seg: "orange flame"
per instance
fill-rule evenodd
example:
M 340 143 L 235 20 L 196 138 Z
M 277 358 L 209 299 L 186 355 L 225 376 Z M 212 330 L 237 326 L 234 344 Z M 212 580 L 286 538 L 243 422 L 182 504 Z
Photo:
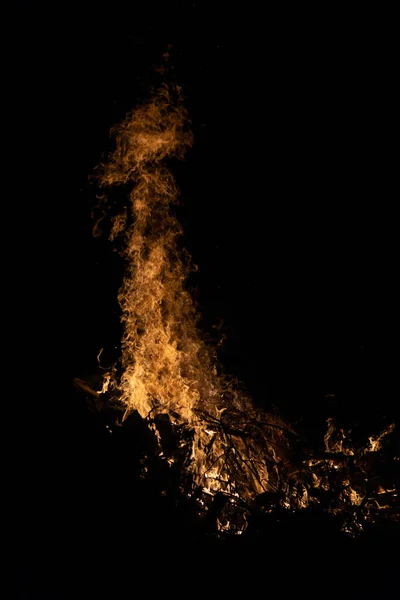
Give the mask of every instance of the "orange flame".
M 253 411 L 250 399 L 230 386 L 227 378 L 221 375 L 213 355 L 202 339 L 197 328 L 197 314 L 191 297 L 184 284 L 190 267 L 177 243 L 181 228 L 171 209 L 179 196 L 173 176 L 163 163 L 169 157 L 182 157 L 192 142 L 192 136 L 187 127 L 187 115 L 182 103 L 179 88 L 170 88 L 164 85 L 147 104 L 135 110 L 114 130 L 116 147 L 106 163 L 102 165 L 101 186 L 108 187 L 122 184 L 131 187 L 129 211 L 114 218 L 111 239 L 124 235 L 126 243 L 124 254 L 127 265 L 126 275 L 119 296 L 124 327 L 122 364 L 124 372 L 118 385 L 126 415 L 136 409 L 144 419 L 151 413 L 167 413 L 173 422 L 187 424 L 195 431 L 191 467 L 206 491 L 228 490 L 230 479 L 225 464 L 239 460 L 242 441 L 236 438 L 235 449 L 228 442 L 218 423 L 225 410 L 235 411 L 241 417 Z M 263 460 L 260 467 L 256 472 L 242 460 L 240 470 L 246 472 L 246 487 L 256 493 L 268 490 L 268 471 Z M 200 413 L 215 421 L 216 429 L 207 428 Z M 275 456 L 275 450 L 267 443 L 266 450 Z M 275 417 L 271 422 L 273 427 L 279 425 Z
M 276 494 L 282 507 L 306 508 L 312 502 L 319 502 L 316 494 L 328 490 L 330 473 L 341 472 L 340 492 L 342 501 L 357 506 L 365 504 L 366 492 L 354 489 L 347 475 L 344 459 L 310 459 L 297 468 L 290 467 L 288 456 L 288 432 L 294 433 L 279 417 L 255 411 L 250 398 L 231 384 L 228 378 L 221 373 L 214 354 L 204 341 L 197 328 L 198 314 L 185 284 L 191 263 L 178 245 L 181 228 L 172 210 L 179 196 L 174 177 L 164 164 L 169 157 L 182 158 L 193 142 L 179 88 L 163 85 L 146 104 L 132 111 L 120 125 L 114 128 L 115 149 L 101 166 L 99 180 L 104 189 L 124 185 L 129 191 L 129 202 L 124 212 L 114 217 L 110 235 L 111 240 L 123 238 L 126 273 L 119 295 L 123 326 L 122 355 L 122 375 L 118 380 L 114 371 L 106 373 L 100 392 L 90 391 L 95 395 L 117 389 L 125 417 L 135 409 L 144 418 L 166 414 L 172 424 L 187 426 L 192 432 L 192 450 L 187 467 L 204 493 L 212 495 L 222 491 L 233 505 L 239 498 L 247 500 L 266 492 Z M 326 452 L 355 457 L 355 453 L 343 429 L 338 430 L 330 418 L 324 440 Z M 369 438 L 370 446 L 364 452 L 377 450 L 384 437 L 393 430 L 394 424 L 375 438 Z M 220 517 L 217 525 L 222 532 L 230 528 L 229 520 Z M 174 463 L 174 455 L 164 457 L 170 465 Z M 160 440 L 160 434 L 155 426 L 155 433 Z

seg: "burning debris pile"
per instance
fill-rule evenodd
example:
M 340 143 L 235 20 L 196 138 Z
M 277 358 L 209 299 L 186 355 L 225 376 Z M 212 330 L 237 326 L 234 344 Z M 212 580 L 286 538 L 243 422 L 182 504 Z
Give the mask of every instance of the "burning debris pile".
M 135 410 L 127 416 L 115 392 L 91 391 L 83 382 L 76 380 L 77 387 L 85 392 L 95 419 L 99 420 L 110 444 L 122 436 L 132 437 L 138 444 L 138 475 L 143 482 L 157 482 L 154 494 L 172 502 L 177 510 L 190 510 L 190 522 L 195 531 L 220 536 L 239 534 L 251 537 L 268 532 L 278 522 L 290 525 L 297 518 L 331 524 L 337 533 L 342 532 L 354 538 L 379 530 L 394 535 L 399 533 L 400 519 L 398 449 L 393 444 L 394 423 L 383 429 L 379 435 L 369 437 L 357 447 L 351 443 L 348 432 L 336 427 L 332 419 L 328 419 L 324 443 L 316 448 L 308 446 L 283 419 L 249 407 L 246 413 L 227 408 L 217 418 L 201 410 L 197 415 L 196 428 L 177 420 L 179 416 L 155 410 L 143 418 Z M 196 453 L 201 451 L 203 470 L 198 472 L 195 462 Z
M 169 157 L 182 157 L 192 143 L 186 112 L 182 104 L 179 87 L 162 86 L 147 104 L 135 110 L 114 130 L 115 150 L 99 168 L 98 178 L 103 191 L 103 218 L 111 218 L 110 239 L 120 247 L 127 268 L 119 296 L 124 331 L 121 364 L 106 373 L 100 389 L 94 390 L 79 380 L 77 385 L 85 392 L 97 414 L 102 414 L 111 437 L 133 427 L 133 436 L 140 429 L 148 440 L 140 455 L 140 479 L 155 477 L 159 482 L 156 493 L 173 499 L 173 503 L 188 502 L 196 518 L 218 536 L 226 532 L 238 534 L 256 529 L 259 519 L 278 512 L 287 515 L 311 509 L 340 517 L 343 530 L 355 535 L 380 514 L 394 522 L 399 521 L 399 507 L 394 483 L 385 487 L 376 473 L 381 445 L 392 433 L 394 425 L 359 449 L 351 447 L 344 431 L 329 420 L 324 452 L 306 450 L 296 433 L 281 416 L 256 410 L 248 396 L 232 384 L 221 371 L 216 358 L 199 333 L 195 306 L 185 284 L 191 263 L 177 245 L 181 228 L 171 209 L 178 197 L 175 181 L 165 162 Z M 125 204 L 113 215 L 110 200 L 114 190 L 121 187 L 126 193 Z

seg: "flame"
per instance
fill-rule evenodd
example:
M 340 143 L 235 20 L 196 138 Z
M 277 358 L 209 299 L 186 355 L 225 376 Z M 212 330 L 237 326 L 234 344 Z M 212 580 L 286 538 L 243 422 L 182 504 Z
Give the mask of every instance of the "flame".
M 181 103 L 171 104 L 168 88 L 164 86 L 151 102 L 135 111 L 115 130 L 116 147 L 103 171 L 102 184 L 106 186 L 125 184 L 131 186 L 130 209 L 133 223 L 128 224 L 126 214 L 117 216 L 114 220 L 111 238 L 124 234 L 126 239 L 125 257 L 127 262 L 127 272 L 119 297 L 122 309 L 124 329 L 122 364 L 123 372 L 120 384 L 121 400 L 126 406 L 127 414 L 135 408 L 143 418 L 158 405 L 168 412 L 175 412 L 188 422 L 192 418 L 193 408 L 206 391 L 212 395 L 212 383 L 207 376 L 202 381 L 194 375 L 208 359 L 195 328 L 195 317 L 192 301 L 184 286 L 187 269 L 177 247 L 177 238 L 181 233 L 180 225 L 170 212 L 170 205 L 177 201 L 178 193 L 172 174 L 161 164 L 165 158 L 175 155 L 182 156 L 186 148 L 191 145 L 192 137 L 185 127 L 186 115 Z
M 383 440 L 386 436 L 392 433 L 395 427 L 395 423 L 393 423 L 387 427 L 377 436 L 371 436 L 368 438 L 369 442 L 369 448 L 366 448 L 366 452 L 376 452 L 381 450 L 382 446 Z
M 171 468 L 179 464 L 193 476 L 194 484 L 203 491 L 200 496 L 186 490 L 188 497 L 196 497 L 200 514 L 208 510 L 207 498 L 223 494 L 225 507 L 215 519 L 217 529 L 222 532 L 233 529 L 238 535 L 246 529 L 246 509 L 234 518 L 234 509 L 261 496 L 265 512 L 270 512 L 274 506 L 300 509 L 322 502 L 323 495 L 335 488 L 339 500 L 331 510 L 335 514 L 351 506 L 369 515 L 378 503 L 369 495 L 366 485 L 353 483 L 349 460 L 365 482 L 368 477 L 360 457 L 380 449 L 384 438 L 394 430 L 394 424 L 375 437 L 370 437 L 368 445 L 359 452 L 353 448 L 347 430 L 338 429 L 333 419 L 328 419 L 324 439 L 326 456 L 312 456 L 296 466 L 290 463 L 289 436 L 296 434 L 280 417 L 255 410 L 250 399 L 222 373 L 214 352 L 205 342 L 198 329 L 198 314 L 186 285 L 191 266 L 189 257 L 178 245 L 182 230 L 173 210 L 180 196 L 173 176 L 166 166 L 166 159 L 183 158 L 193 141 L 179 87 L 163 85 L 146 103 L 128 114 L 124 121 L 113 129 L 116 147 L 99 169 L 100 186 L 106 191 L 103 197 L 105 203 L 115 188 L 123 186 L 127 198 L 126 207 L 112 219 L 110 239 L 122 244 L 126 267 L 124 280 L 119 293 L 123 328 L 121 372 L 118 376 L 115 366 L 104 375 L 101 389 L 96 392 L 77 379 L 76 384 L 95 397 L 95 408 L 100 394 L 117 393 L 119 403 L 123 408 L 123 421 L 135 410 L 147 421 L 160 447 L 159 455 Z M 165 447 L 159 418 L 165 417 L 172 428 L 185 427 L 190 434 L 182 438 L 175 453 Z M 355 516 L 352 523 L 345 522 L 344 531 L 363 529 Z M 183 461 L 178 452 L 189 444 L 190 449 Z M 146 477 L 147 465 L 143 458 L 142 478 Z
M 124 419 L 135 409 L 143 418 L 166 413 L 174 424 L 186 424 L 194 433 L 189 467 L 205 492 L 214 493 L 221 490 L 232 494 L 238 485 L 247 494 L 258 494 L 270 489 L 267 463 L 279 461 L 276 454 L 277 447 L 285 445 L 282 433 L 285 425 L 275 416 L 269 416 L 268 424 L 256 414 L 248 397 L 233 387 L 227 377 L 222 375 L 214 354 L 204 342 L 197 327 L 198 317 L 193 301 L 185 285 L 190 268 L 190 260 L 179 247 L 178 240 L 182 230 L 172 210 L 178 199 L 178 190 L 172 174 L 165 166 L 165 160 L 171 157 L 183 158 L 185 152 L 192 144 L 192 135 L 187 126 L 188 120 L 179 88 L 163 85 L 146 104 L 131 112 L 121 124 L 113 129 L 116 149 L 101 166 L 100 185 L 109 190 L 121 185 L 129 189 L 129 202 L 123 213 L 114 217 L 110 237 L 113 241 L 122 237 L 125 242 L 126 273 L 119 295 L 124 330 L 122 345 L 122 375 L 117 385 L 125 410 Z M 263 438 L 264 450 L 257 449 L 249 433 L 253 427 L 255 439 Z M 249 420 L 246 435 L 241 434 L 245 415 Z M 267 424 L 268 436 L 254 430 Z M 109 375 L 103 384 L 102 392 L 110 389 Z

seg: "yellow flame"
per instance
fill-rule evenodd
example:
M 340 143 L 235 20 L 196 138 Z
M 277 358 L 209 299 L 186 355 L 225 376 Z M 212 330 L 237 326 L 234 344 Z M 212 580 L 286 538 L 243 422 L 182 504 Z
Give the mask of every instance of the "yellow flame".
M 372 436 L 368 438 L 370 446 L 365 450 L 368 452 L 376 452 L 380 450 L 381 450 L 382 446 L 383 439 L 388 435 L 393 432 L 393 431 L 395 427 L 395 423 L 393 423 L 387 427 L 377 436 Z
M 275 494 L 282 507 L 306 508 L 311 501 L 311 489 L 318 490 L 322 493 L 330 488 L 328 471 L 342 475 L 340 486 L 342 500 L 357 506 L 362 506 L 364 496 L 353 488 L 346 474 L 344 455 L 355 456 L 345 430 L 337 428 L 333 419 L 328 419 L 324 440 L 326 453 L 341 455 L 337 457 L 311 459 L 304 462 L 312 472 L 308 481 L 302 478 L 301 469 L 288 469 L 288 445 L 286 433 L 290 429 L 280 418 L 255 411 L 249 397 L 237 389 L 221 373 L 214 354 L 204 342 L 197 328 L 198 315 L 185 283 L 191 264 L 177 243 L 182 231 L 172 209 L 178 198 L 178 190 L 173 176 L 164 163 L 170 157 L 182 158 L 193 142 L 179 88 L 163 85 L 148 102 L 130 113 L 121 124 L 113 129 L 115 149 L 101 166 L 99 180 L 104 189 L 124 185 L 128 190 L 129 205 L 113 219 L 110 235 L 111 240 L 123 239 L 126 270 L 119 296 L 123 327 L 122 354 L 122 375 L 117 380 L 115 368 L 104 375 L 102 390 L 96 392 L 77 379 L 77 384 L 98 401 L 99 394 L 117 391 L 126 416 L 135 410 L 144 418 L 166 413 L 173 425 L 186 424 L 193 433 L 189 468 L 206 496 L 222 492 L 232 504 L 239 498 L 250 499 L 265 492 Z M 376 437 L 370 437 L 366 452 L 379 450 L 384 437 L 393 431 L 394 423 Z M 231 520 L 226 515 L 217 520 L 218 530 L 223 531 L 231 527 Z M 153 421 L 151 428 L 162 446 L 162 437 Z M 174 457 L 162 454 L 169 466 L 175 463 Z M 239 534 L 246 528 L 246 522 L 234 526 Z M 199 506 L 204 509 L 205 497 L 199 499 Z M 144 463 L 143 477 L 147 468 Z
M 250 493 L 259 493 L 268 489 L 268 471 L 263 460 L 256 469 L 240 457 L 243 451 L 248 457 L 250 442 L 245 444 L 241 436 L 227 438 L 219 423 L 227 408 L 241 418 L 253 411 L 250 399 L 232 387 L 220 373 L 213 354 L 204 342 L 197 328 L 197 314 L 191 297 L 185 285 L 190 266 L 177 243 L 181 228 L 171 209 L 178 199 L 178 192 L 172 173 L 165 167 L 164 160 L 173 156 L 181 158 L 192 143 L 192 136 L 187 127 L 187 114 L 181 100 L 180 89 L 164 86 L 145 105 L 136 109 L 113 131 L 116 143 L 114 151 L 102 166 L 100 180 L 103 187 L 123 185 L 130 188 L 128 211 L 114 218 L 110 238 L 125 237 L 126 276 L 119 294 L 124 330 L 122 348 L 122 377 L 118 384 L 121 401 L 125 407 L 125 416 L 135 409 L 144 419 L 151 413 L 167 413 L 175 422 L 188 424 L 194 432 L 191 468 L 205 489 L 213 492 L 230 488 L 228 463 L 239 463 L 244 485 Z M 263 451 L 276 457 L 273 445 L 266 443 Z M 206 424 L 201 414 L 216 424 L 215 431 Z M 281 431 L 271 429 L 271 441 L 278 432 L 282 446 Z M 102 386 L 106 391 L 111 384 L 109 378 Z M 278 422 L 275 417 L 271 422 L 274 428 Z

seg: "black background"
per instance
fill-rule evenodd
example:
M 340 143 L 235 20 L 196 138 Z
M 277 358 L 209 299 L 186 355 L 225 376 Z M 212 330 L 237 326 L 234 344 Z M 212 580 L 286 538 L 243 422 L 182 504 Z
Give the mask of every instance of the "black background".
M 397 271 L 399 249 L 396 205 L 398 201 L 396 148 L 398 135 L 393 16 L 363 7 L 359 9 L 271 7 L 262 3 L 176 2 L 51 3 L 19 1 L 15 18 L 5 25 L 12 35 L 5 59 L 13 77 L 5 93 L 12 99 L 12 110 L 3 117 L 11 125 L 14 141 L 9 152 L 14 171 L 3 176 L 13 182 L 4 196 L 16 213 L 3 225 L 7 246 L 5 266 L 11 265 L 10 298 L 16 317 L 3 313 L 5 328 L 11 328 L 15 340 L 8 353 L 14 366 L 12 407 L 23 408 L 11 428 L 16 441 L 18 528 L 22 535 L 23 581 L 39 568 L 49 577 L 48 559 L 57 564 L 64 538 L 79 552 L 81 531 L 86 528 L 100 536 L 111 519 L 123 538 L 128 515 L 107 514 L 108 477 L 129 471 L 129 457 L 104 457 L 89 434 L 86 410 L 71 391 L 74 376 L 98 385 L 97 353 L 103 347 L 105 360 L 114 360 L 120 338 L 117 292 L 122 276 L 121 261 L 106 238 L 93 239 L 91 213 L 96 202 L 96 188 L 88 179 L 103 155 L 113 147 L 108 130 L 148 96 L 150 87 L 158 81 L 154 68 L 170 44 L 170 66 L 185 97 L 195 141 L 184 162 L 173 165 L 183 200 L 178 213 L 185 232 L 182 241 L 200 269 L 190 281 L 207 335 L 226 334 L 221 360 L 226 370 L 242 380 L 259 407 L 275 405 L 318 444 L 323 445 L 324 419 L 333 414 L 351 426 L 358 421 L 367 432 L 398 416 L 398 310 Z M 107 556 L 120 556 L 112 543 L 103 542 Z M 137 512 L 130 525 L 132 542 L 141 517 Z M 96 557 L 95 572 L 107 564 Z
M 17 257 L 17 278 L 24 290 L 21 314 L 26 325 L 36 378 L 52 394 L 43 401 L 42 416 L 49 415 L 48 402 L 63 422 L 72 407 L 55 396 L 67 398 L 73 376 L 92 378 L 98 351 L 103 347 L 110 356 L 120 337 L 116 296 L 122 273 L 119 259 L 106 239 L 94 240 L 90 214 L 96 201 L 96 188 L 88 179 L 104 153 L 112 147 L 108 129 L 148 96 L 149 88 L 158 81 L 153 68 L 167 48 L 176 82 L 182 86 L 196 142 L 183 163 L 173 165 L 183 200 L 178 213 L 185 232 L 182 242 L 200 269 L 191 282 L 202 315 L 204 332 L 214 336 L 216 323 L 227 337 L 221 357 L 226 370 L 242 380 L 260 406 L 276 405 L 293 419 L 336 411 L 349 420 L 396 414 L 397 314 L 396 266 L 397 258 L 395 151 L 395 70 L 390 16 L 364 11 L 269 9 L 255 3 L 234 7 L 229 3 L 180 2 L 118 3 L 103 7 L 90 3 L 51 6 L 40 2 L 24 2 L 16 21 L 13 54 L 16 78 L 17 136 L 16 203 L 24 252 Z M 336 394 L 336 406 L 327 406 L 326 394 Z

